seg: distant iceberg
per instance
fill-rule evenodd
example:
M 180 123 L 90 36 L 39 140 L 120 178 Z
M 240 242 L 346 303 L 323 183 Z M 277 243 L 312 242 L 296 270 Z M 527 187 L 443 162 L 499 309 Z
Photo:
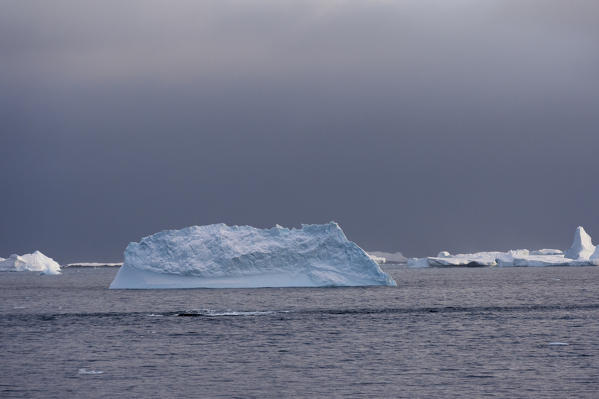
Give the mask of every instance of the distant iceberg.
M 452 255 L 445 251 L 440 252 L 436 257 L 418 258 L 412 258 L 408 260 L 408 266 L 413 268 L 424 267 L 474 267 L 497 266 L 503 267 L 520 266 L 540 267 L 545 266 L 578 266 L 599 265 L 599 247 L 593 246 L 591 238 L 582 227 L 577 227 L 572 245 L 568 250 L 564 251 L 557 249 L 543 249 L 530 251 L 526 249 L 511 250 L 506 252 L 494 251 Z
M 391 264 L 399 264 L 407 262 L 407 258 L 400 252 L 394 252 L 372 251 L 368 251 L 368 255 L 376 262 L 380 264 L 388 263 Z
M 48 257 L 39 251 L 35 251 L 34 253 L 21 255 L 13 254 L 8 259 L 0 260 L 0 271 L 32 271 L 39 272 L 43 274 L 55 275 L 61 273 L 60 265 L 51 258 Z
M 289 229 L 279 226 L 268 229 L 260 229 L 248 226 L 229 226 L 222 224 L 189 227 L 179 230 L 166 230 L 144 238 L 138 243 L 130 243 L 124 253 L 124 263 L 109 288 L 116 289 L 175 288 L 246 288 L 269 287 L 298 287 L 396 285 L 395 281 L 390 277 L 355 243 L 348 241 L 338 224 L 332 222 L 324 225 L 304 225 L 299 229 Z
M 592 239 L 586 232 L 583 227 L 579 226 L 575 232 L 573 243 L 571 247 L 564 252 L 564 257 L 572 259 L 588 259 L 595 252 L 595 247 L 592 243 Z
M 109 263 L 111 262 L 73 262 L 75 263 L 70 263 L 65 266 L 68 267 L 119 267 L 123 265 L 123 263 L 121 262 Z
M 385 264 L 387 261 L 388 260 L 384 257 L 375 255 L 371 253 L 367 253 L 368 255 L 375 263 L 380 264 Z

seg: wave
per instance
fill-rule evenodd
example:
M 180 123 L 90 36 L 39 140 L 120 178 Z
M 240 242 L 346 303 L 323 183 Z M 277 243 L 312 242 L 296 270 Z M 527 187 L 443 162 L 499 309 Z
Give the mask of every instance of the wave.
M 234 316 L 258 316 L 275 314 L 280 313 L 289 313 L 289 311 L 270 310 L 264 311 L 237 311 L 231 310 L 221 311 L 209 309 L 204 309 L 202 310 L 198 310 L 186 311 L 178 313 L 177 316 L 184 317 L 212 317 L 227 316 L 225 317 Z
M 314 309 L 284 310 L 217 310 L 211 309 L 158 312 L 103 312 L 81 313 L 47 313 L 43 314 L 29 313 L 12 313 L 0 315 L 0 320 L 9 320 L 14 319 L 25 320 L 38 319 L 44 321 L 50 321 L 63 318 L 84 317 L 110 318 L 174 316 L 187 317 L 217 317 L 240 316 L 262 316 L 286 314 L 300 315 L 304 314 L 321 315 L 357 315 L 380 314 L 411 314 L 482 313 L 539 312 L 550 311 L 576 311 L 599 310 L 599 303 L 596 304 L 581 304 L 563 305 L 555 304 L 544 305 L 536 304 L 532 305 L 496 306 L 470 306 L 426 307 L 404 308 L 368 308 Z
M 105 373 L 103 371 L 87 369 L 85 368 L 81 368 L 78 370 L 78 374 L 83 375 L 96 375 Z

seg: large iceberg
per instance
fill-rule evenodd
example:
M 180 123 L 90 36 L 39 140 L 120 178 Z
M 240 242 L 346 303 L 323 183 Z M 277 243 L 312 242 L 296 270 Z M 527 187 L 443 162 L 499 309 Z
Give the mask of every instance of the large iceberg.
M 61 273 L 59 264 L 51 258 L 48 257 L 39 251 L 35 251 L 34 253 L 21 255 L 13 254 L 8 259 L 0 260 L 0 271 L 35 271 L 44 274 L 55 275 Z
M 360 247 L 348 240 L 338 224 L 333 222 L 322 225 L 304 225 L 299 229 L 290 229 L 278 226 L 268 229 L 260 229 L 248 226 L 229 226 L 222 224 L 189 227 L 179 230 L 166 230 L 144 238 L 138 243 L 130 243 L 125 250 L 123 265 L 110 285 L 112 289 L 179 288 L 246 288 L 269 287 L 298 287 L 396 285 L 395 281 L 385 273 Z
M 585 231 L 583 227 L 577 227 L 572 245 L 566 252 L 556 249 L 543 249 L 531 251 L 525 249 L 511 250 L 506 252 L 494 251 L 452 255 L 445 251 L 440 252 L 436 257 L 418 258 L 409 259 L 408 266 L 413 267 L 473 267 L 496 266 L 506 267 L 513 266 L 578 266 L 599 265 L 599 246 L 596 248 L 592 243 L 592 239 Z

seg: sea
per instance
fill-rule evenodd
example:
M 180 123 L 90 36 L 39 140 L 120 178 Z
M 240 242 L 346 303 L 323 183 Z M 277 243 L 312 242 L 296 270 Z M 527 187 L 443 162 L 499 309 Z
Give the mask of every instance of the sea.
M 69 267 L 59 276 L 46 276 L 28 272 L 0 272 L 0 398 L 487 398 L 599 398 L 599 267 L 492 268 L 439 268 L 411 269 L 400 266 L 383 266 L 398 283 L 397 287 L 145 290 L 108 290 L 117 267 Z

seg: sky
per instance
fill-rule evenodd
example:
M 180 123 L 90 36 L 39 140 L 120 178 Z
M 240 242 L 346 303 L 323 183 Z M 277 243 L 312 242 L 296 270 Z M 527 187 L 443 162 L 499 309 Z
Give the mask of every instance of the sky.
M 372 0 L 114 1 L 39 1 L 5 0 L 0 3 L 0 257 L 39 250 L 61 262 L 120 260 L 126 244 L 161 230 L 220 222 L 261 227 L 338 221 L 348 237 L 367 250 L 401 251 L 408 256 L 434 255 L 439 251 L 464 252 L 518 248 L 567 248 L 578 225 L 599 236 L 599 2 L 595 0 Z

